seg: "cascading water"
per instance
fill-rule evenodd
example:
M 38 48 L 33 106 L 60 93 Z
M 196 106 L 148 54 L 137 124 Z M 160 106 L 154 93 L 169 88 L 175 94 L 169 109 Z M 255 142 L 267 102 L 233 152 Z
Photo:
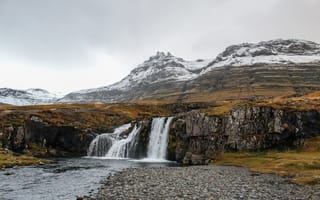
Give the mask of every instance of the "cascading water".
M 161 160 L 165 160 L 166 158 L 168 142 L 168 135 L 170 124 L 173 118 L 174 117 L 164 118 L 166 117 L 163 117 L 159 118 L 154 118 L 152 122 L 151 132 L 150 135 L 148 147 L 147 157 L 148 159 Z
M 149 136 L 149 142 L 147 146 L 141 141 L 146 141 L 146 139 L 139 140 L 140 136 L 141 125 L 136 124 L 128 136 L 124 138 L 120 136 L 123 132 L 128 130 L 132 126 L 129 124 L 127 124 L 115 129 L 114 133 L 107 133 L 99 135 L 92 141 L 88 150 L 88 156 L 95 156 L 111 158 L 139 158 L 147 156 L 145 160 L 154 161 L 163 161 L 166 159 L 168 142 L 168 137 L 169 127 L 173 117 L 165 118 L 167 117 L 162 117 L 158 118 L 154 118 L 152 121 L 152 124 Z
M 109 149 L 112 145 L 115 139 L 111 137 L 111 134 L 106 133 L 104 134 L 98 135 L 91 143 L 88 150 L 87 155 L 90 156 L 96 156 L 98 157 L 105 156 Z
M 130 154 L 131 152 L 135 147 L 138 141 L 138 137 L 137 137 L 140 131 L 140 127 L 136 127 L 138 126 L 136 124 L 134 128 L 128 136 L 127 138 L 120 140 L 116 141 L 109 150 L 107 154 L 106 153 L 106 157 L 119 158 L 126 158 L 130 157 Z
M 114 143 L 119 139 L 119 135 L 125 131 L 127 131 L 131 126 L 131 124 L 125 124 L 115 129 L 113 133 L 106 133 L 98 135 L 95 139 L 91 142 L 87 152 L 88 157 L 89 156 L 96 156 L 100 157 L 105 156 Z

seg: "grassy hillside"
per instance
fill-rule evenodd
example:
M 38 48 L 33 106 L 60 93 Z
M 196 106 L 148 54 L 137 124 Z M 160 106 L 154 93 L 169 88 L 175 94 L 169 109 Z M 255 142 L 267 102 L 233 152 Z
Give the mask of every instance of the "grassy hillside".
M 259 100 L 296 95 L 300 96 L 315 91 L 320 90 L 320 68 L 319 64 L 307 64 L 275 65 L 257 64 L 252 66 L 230 67 L 223 67 L 217 68 L 193 80 L 186 82 L 182 82 L 151 85 L 138 91 L 134 90 L 129 95 L 129 99 L 135 101 L 139 101 L 143 100 L 150 101 L 181 102 L 210 102 L 214 101 L 255 100 Z
M 219 165 L 226 165 L 241 166 L 250 168 L 252 171 L 264 173 L 272 173 L 290 178 L 291 181 L 298 184 L 307 185 L 313 185 L 320 186 L 320 137 L 308 139 L 302 148 L 297 150 L 279 151 L 254 152 L 228 153 L 223 153 L 213 162 L 210 164 Z
M 192 110 L 199 110 L 210 115 L 223 115 L 237 105 L 270 106 L 278 109 L 295 110 L 316 110 L 320 111 L 320 91 L 316 91 L 301 95 L 296 95 L 282 96 L 261 100 L 251 101 L 245 100 L 215 101 L 200 103 L 165 103 L 158 101 L 140 101 L 136 103 L 92 104 L 64 104 L 46 105 L 24 106 L 16 106 L 0 105 L 0 131 L 3 127 L 23 125 L 24 121 L 32 116 L 36 116 L 39 117 L 49 124 L 60 126 L 75 126 L 83 128 L 103 129 L 107 129 L 132 121 L 150 117 L 161 116 L 168 116 Z
M 83 128 L 108 129 L 112 127 L 145 117 L 167 115 L 172 115 L 171 111 L 163 107 L 150 104 L 149 105 L 141 104 L 63 104 L 59 104 L 55 105 L 24 106 L 0 106 L 0 127 L 4 127 L 12 125 L 22 125 L 26 119 L 35 116 L 39 117 L 46 122 L 52 125 L 63 126 L 75 126 Z
M 50 125 L 61 126 L 71 126 L 81 128 L 88 128 L 99 131 L 100 130 L 109 130 L 115 127 L 132 121 L 141 120 L 145 118 L 164 116 L 171 116 L 181 112 L 185 112 L 194 109 L 205 108 L 215 104 L 202 103 L 182 104 L 171 104 L 155 102 L 141 102 L 139 103 L 125 103 L 103 104 L 66 104 L 46 105 L 24 106 L 0 106 L 0 132 L 4 127 L 17 126 L 22 126 L 26 120 L 31 118 L 33 116 L 41 118 L 42 120 Z

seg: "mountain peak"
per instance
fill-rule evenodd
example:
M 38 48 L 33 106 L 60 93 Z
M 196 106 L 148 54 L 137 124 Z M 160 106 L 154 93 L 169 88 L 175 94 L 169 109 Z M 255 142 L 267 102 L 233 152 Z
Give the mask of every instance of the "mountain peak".
M 66 97 L 67 101 L 71 98 L 77 101 L 82 101 L 82 95 L 88 93 L 92 93 L 99 92 L 101 93 L 111 91 L 112 94 L 118 94 L 119 91 L 129 91 L 133 88 L 138 87 L 144 87 L 144 86 L 157 83 L 178 82 L 189 80 L 197 77 L 201 69 L 209 64 L 212 60 L 199 59 L 195 61 L 187 61 L 181 58 L 176 57 L 169 52 L 158 52 L 153 56 L 152 56 L 147 60 L 142 63 L 132 70 L 129 75 L 124 78 L 120 81 L 111 85 L 103 87 L 97 88 L 88 89 L 75 92 Z M 113 101 L 115 100 L 110 98 L 109 101 Z
M 280 39 L 265 41 L 257 43 L 244 43 L 227 47 L 222 53 L 218 55 L 217 60 L 223 60 L 223 58 L 230 57 L 234 58 L 237 57 L 252 57 L 261 56 L 284 55 L 315 55 L 320 54 L 320 45 L 316 43 L 310 41 L 294 39 L 286 39 L 288 40 Z
M 256 43 L 244 43 L 227 47 L 222 53 L 217 56 L 215 60 L 204 60 L 200 59 L 193 61 L 188 61 L 173 55 L 169 52 L 158 52 L 132 70 L 125 78 L 118 82 L 108 86 L 79 91 L 69 94 L 62 99 L 61 102 L 77 102 L 94 101 L 109 102 L 124 101 L 130 99 L 136 99 L 146 95 L 152 96 L 157 89 L 162 87 L 162 91 L 168 91 L 168 85 L 177 86 L 186 85 L 186 83 L 195 81 L 195 83 L 203 78 L 206 80 L 207 76 L 202 76 L 217 67 L 234 66 L 245 66 L 255 68 L 257 64 L 267 65 L 272 64 L 279 66 L 291 64 L 302 64 L 300 63 L 316 64 L 320 63 L 320 45 L 310 41 L 291 39 L 287 40 L 279 39 Z M 220 75 L 213 78 L 212 85 L 220 80 L 216 77 L 222 77 L 223 71 L 217 70 L 213 73 Z M 207 87 L 212 80 L 208 80 L 205 87 Z M 185 91 L 184 87 L 182 87 L 178 92 Z
M 8 88 L 0 88 L 0 102 L 2 103 L 16 105 L 27 105 L 42 104 L 46 104 L 51 103 L 57 100 L 57 95 L 51 93 L 46 90 L 38 88 L 33 88 L 25 90 L 20 90 Z
M 158 51 L 157 53 L 156 51 L 156 54 L 150 57 L 149 58 L 149 59 L 145 61 L 145 63 L 148 62 L 156 62 L 163 61 L 178 60 L 183 61 L 183 59 L 181 58 L 176 57 L 169 52 L 166 52 L 168 53 Z
M 244 43 L 236 45 L 232 45 L 228 47 L 221 53 L 217 56 L 215 60 L 208 65 L 201 73 L 205 73 L 211 70 L 216 67 L 231 66 L 252 66 L 256 64 L 291 64 L 312 63 L 316 63 L 320 62 L 320 45 L 314 42 L 304 40 L 294 39 L 278 39 L 274 40 L 264 41 L 257 43 Z

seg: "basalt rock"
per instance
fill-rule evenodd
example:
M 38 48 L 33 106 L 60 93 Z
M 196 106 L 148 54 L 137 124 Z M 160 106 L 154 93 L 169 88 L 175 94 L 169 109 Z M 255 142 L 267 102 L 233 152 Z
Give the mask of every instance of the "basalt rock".
M 23 126 L 13 127 L 15 126 L 10 126 L 4 128 L 3 132 L 1 132 L 1 136 L 2 146 L 18 152 L 22 151 L 24 149 L 25 145 L 24 131 L 24 127 Z
M 215 155 L 220 152 L 231 151 L 259 151 L 269 149 L 280 149 L 296 147 L 304 144 L 304 138 L 313 137 L 320 133 L 320 113 L 316 111 L 295 111 L 277 110 L 270 107 L 238 106 L 223 116 L 208 116 L 203 113 L 193 111 L 180 116 L 171 124 L 169 142 L 169 158 L 185 164 L 204 164 L 208 162 L 208 159 L 214 159 Z
M 25 139 L 26 145 L 30 146 L 32 144 L 36 144 L 46 148 L 51 148 L 72 153 L 74 154 L 83 155 L 85 154 L 90 143 L 94 136 L 90 131 L 79 129 L 77 127 L 67 126 L 52 126 L 40 121 L 36 121 L 31 119 L 25 122 Z
M 149 139 L 149 133 L 151 128 L 151 124 L 152 120 L 148 119 L 138 122 L 138 126 L 140 126 L 140 131 L 138 136 L 139 138 L 134 145 L 134 147 L 130 153 L 129 151 L 129 157 L 134 158 L 145 158 L 147 155 L 147 151 Z
M 17 152 L 30 151 L 35 150 L 31 148 L 43 149 L 45 152 L 41 152 L 41 156 L 50 156 L 73 155 L 85 155 L 88 147 L 90 143 L 94 137 L 94 133 L 89 130 L 78 129 L 77 127 L 67 126 L 57 126 L 51 125 L 41 120 L 41 118 L 35 117 L 30 117 L 30 119 L 26 119 L 23 126 L 16 127 L 12 126 L 4 128 L 4 129 L 1 135 L 1 142 L 3 147 L 10 149 Z

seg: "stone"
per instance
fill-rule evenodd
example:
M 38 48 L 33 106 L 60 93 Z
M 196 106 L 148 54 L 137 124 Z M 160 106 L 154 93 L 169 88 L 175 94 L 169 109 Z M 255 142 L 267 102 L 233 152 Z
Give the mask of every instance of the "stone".
M 223 116 L 207 116 L 203 113 L 192 111 L 180 116 L 172 122 L 170 129 L 169 148 L 170 155 L 176 155 L 172 159 L 185 164 L 193 164 L 206 163 L 205 160 L 214 158 L 218 153 L 228 151 L 259 151 L 268 149 L 287 148 L 294 148 L 302 146 L 305 138 L 312 137 L 320 133 L 320 113 L 316 111 L 294 111 L 278 110 L 266 106 L 262 107 L 254 106 L 237 106 Z M 192 155 L 204 156 L 202 158 L 195 156 L 192 159 Z

